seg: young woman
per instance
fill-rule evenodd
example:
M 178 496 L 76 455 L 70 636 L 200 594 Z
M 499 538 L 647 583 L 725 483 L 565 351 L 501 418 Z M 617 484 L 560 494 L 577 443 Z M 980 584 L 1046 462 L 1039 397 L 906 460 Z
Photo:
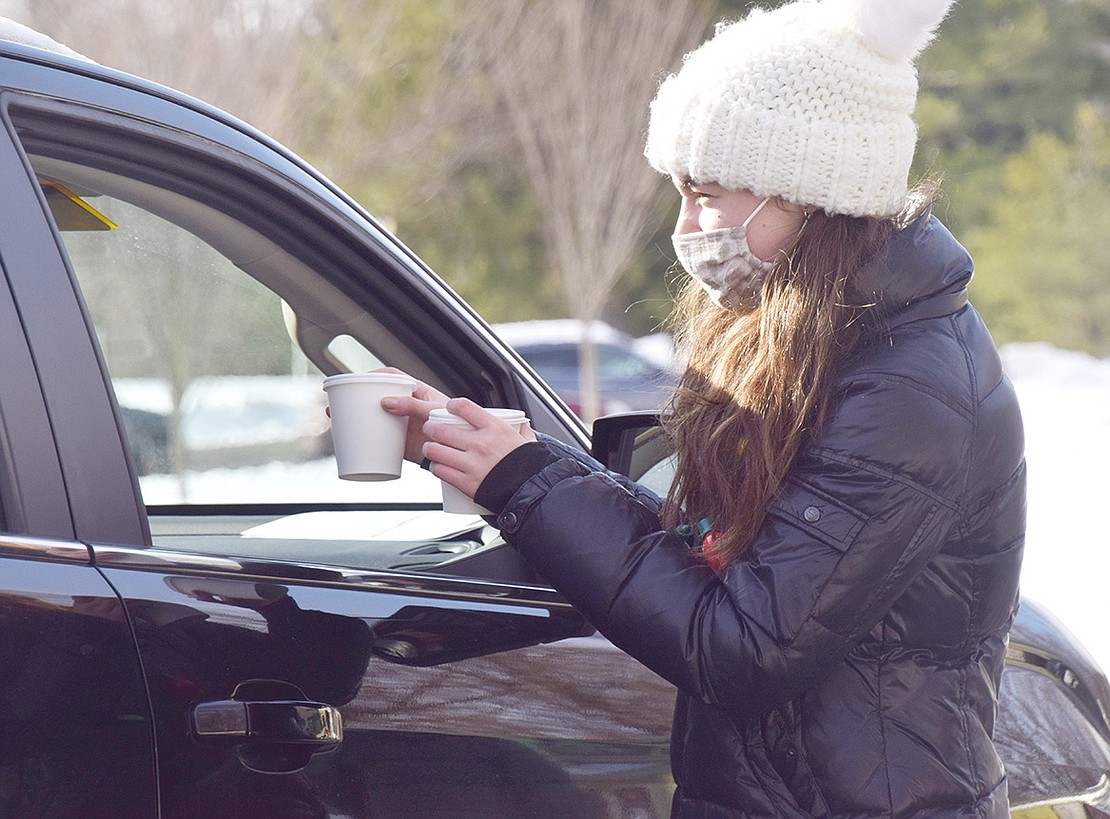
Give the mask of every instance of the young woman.
M 1024 530 L 1024 466 L 1020 412 L 990 337 L 966 296 L 972 261 L 930 212 L 925 194 L 906 190 L 914 143 L 915 56 L 946 12 L 950 0 L 801 0 L 720 28 L 661 87 L 652 109 L 646 154 L 653 166 L 671 177 L 682 199 L 674 249 L 691 279 L 677 307 L 678 337 L 688 362 L 667 423 L 677 454 L 677 475 L 663 500 L 553 442 L 513 431 L 465 399 L 448 399 L 424 387 L 386 408 L 410 417 L 409 455 L 492 510 L 505 537 L 612 641 L 678 687 L 672 747 L 677 816 L 1006 817 L 1006 780 L 991 737 L 1007 632 L 1015 612 Z M 476 427 L 421 426 L 430 409 L 444 404 Z

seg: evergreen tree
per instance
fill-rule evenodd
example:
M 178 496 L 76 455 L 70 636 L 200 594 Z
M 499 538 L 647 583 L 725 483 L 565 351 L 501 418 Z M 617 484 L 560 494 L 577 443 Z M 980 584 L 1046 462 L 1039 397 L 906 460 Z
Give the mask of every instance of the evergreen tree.
M 1087 351 L 1100 356 L 1110 355 L 1110 209 L 1106 203 L 1110 182 L 1110 127 L 1089 105 L 1079 111 L 1076 141 L 1069 142 L 1047 132 L 1032 137 L 1024 151 L 1009 156 L 1001 172 L 1001 194 L 990 203 L 986 220 L 968 232 L 967 242 L 978 263 L 972 290 L 973 297 L 997 337 L 1021 341 L 1045 340 L 1060 347 Z

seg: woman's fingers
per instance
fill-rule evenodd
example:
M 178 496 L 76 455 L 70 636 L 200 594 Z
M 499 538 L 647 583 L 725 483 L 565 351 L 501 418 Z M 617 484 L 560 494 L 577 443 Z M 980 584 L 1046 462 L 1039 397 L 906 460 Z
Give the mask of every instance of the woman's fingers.
M 407 460 L 419 463 L 423 459 L 422 448 L 427 440 L 422 429 L 431 410 L 442 407 L 449 401 L 447 396 L 423 382 L 417 381 L 412 394 L 405 396 L 390 396 L 382 399 L 381 406 L 389 414 L 408 418 L 404 456 Z M 401 370 L 391 367 L 385 367 L 377 371 L 404 374 Z
M 444 406 L 449 400 L 448 396 L 436 389 L 422 382 L 417 382 L 417 385 L 413 393 L 414 397 L 434 404 L 438 407 Z
M 492 422 L 498 424 L 498 420 L 470 399 L 463 397 L 449 399 L 446 404 L 446 409 L 453 414 L 464 419 L 476 428 L 484 428 Z
M 514 427 L 497 418 L 470 400 L 457 397 L 447 402 L 448 411 L 467 422 L 469 426 L 429 421 L 422 430 L 428 442 L 423 447 L 423 455 L 433 462 L 432 473 L 472 497 L 491 470 L 509 453 L 533 438 L 529 429 L 529 437 L 525 437 Z

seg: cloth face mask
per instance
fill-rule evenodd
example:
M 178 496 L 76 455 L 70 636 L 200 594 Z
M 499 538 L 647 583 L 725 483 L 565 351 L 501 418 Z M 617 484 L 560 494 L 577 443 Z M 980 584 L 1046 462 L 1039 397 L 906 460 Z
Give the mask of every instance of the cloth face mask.
M 685 271 L 698 282 L 717 305 L 735 310 L 750 303 L 761 287 L 763 277 L 772 268 L 772 263 L 758 258 L 751 250 L 747 238 L 747 226 L 771 199 L 767 196 L 740 225 L 708 231 L 673 235 L 672 242 L 678 259 Z

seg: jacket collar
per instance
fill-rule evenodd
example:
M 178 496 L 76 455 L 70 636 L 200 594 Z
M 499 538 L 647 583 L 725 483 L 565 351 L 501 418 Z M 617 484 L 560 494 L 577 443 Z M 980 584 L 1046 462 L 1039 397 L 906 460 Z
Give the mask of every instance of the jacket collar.
M 865 300 L 873 306 L 872 318 L 888 329 L 911 321 L 948 315 L 960 311 L 968 302 L 967 287 L 972 277 L 973 267 L 970 255 L 936 217 L 927 212 L 893 236 L 886 249 L 860 271 L 857 281 Z

